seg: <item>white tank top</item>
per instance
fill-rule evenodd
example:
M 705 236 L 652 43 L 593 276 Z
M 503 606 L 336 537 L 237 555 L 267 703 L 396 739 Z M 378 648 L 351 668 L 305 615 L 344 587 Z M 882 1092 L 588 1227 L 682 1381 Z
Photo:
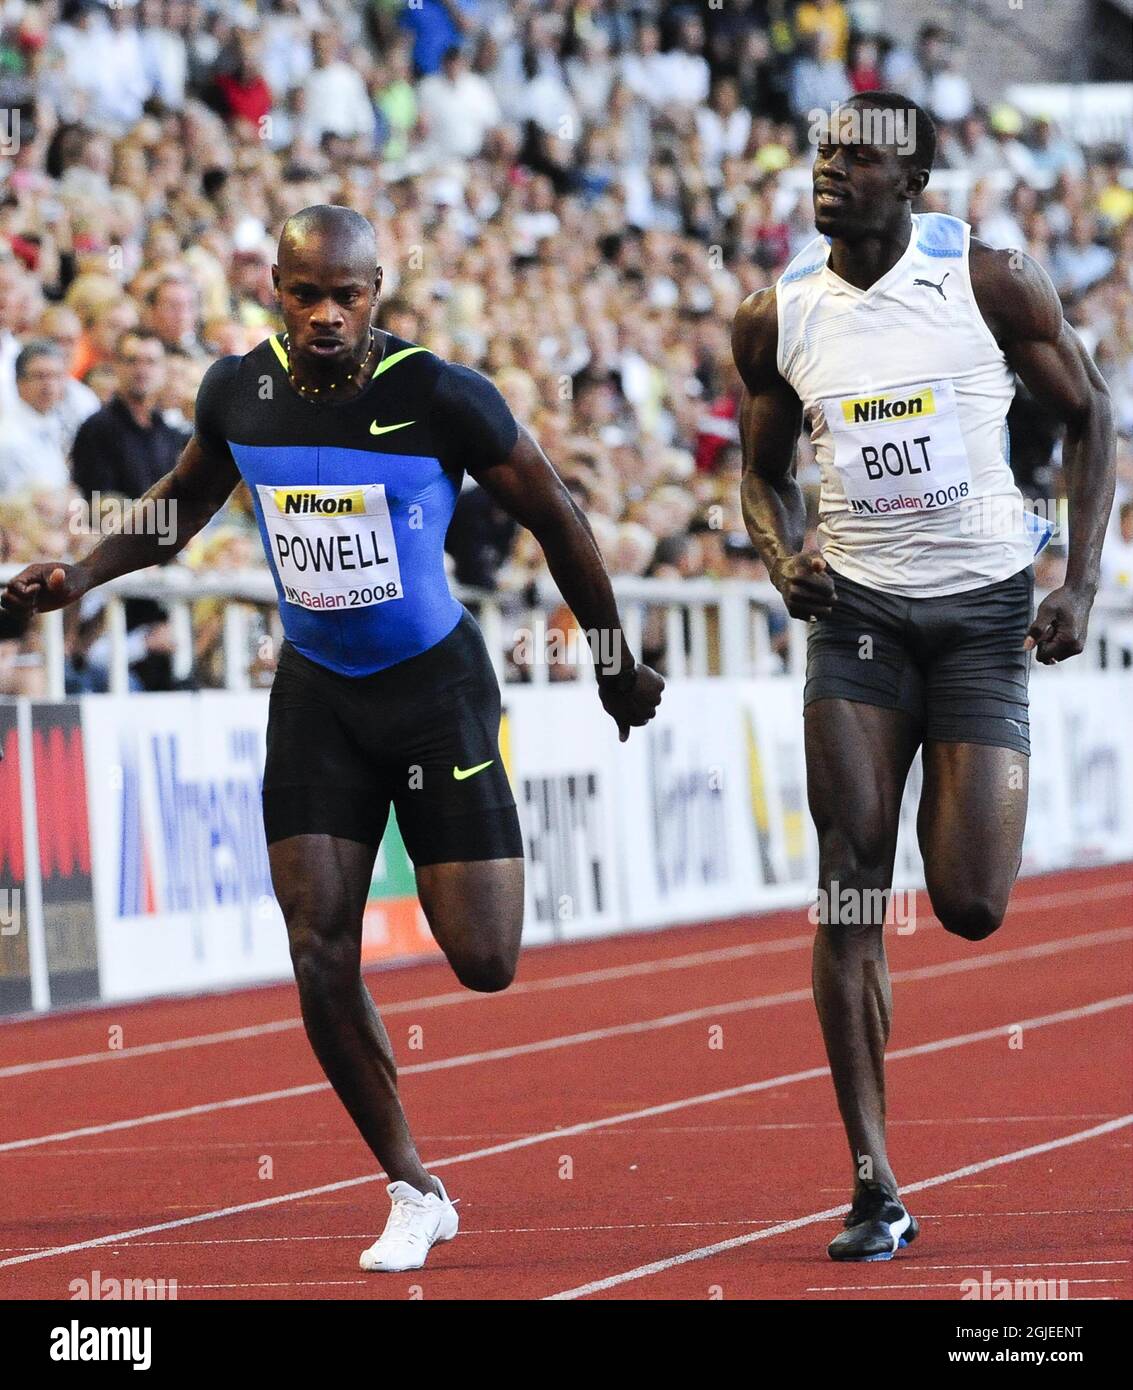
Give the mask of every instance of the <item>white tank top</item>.
M 869 587 L 913 598 L 957 593 L 1002 580 L 1028 566 L 1053 529 L 1025 508 L 1010 470 L 1006 415 L 1014 395 L 1014 375 L 978 309 L 969 274 L 970 225 L 943 214 L 914 215 L 911 241 L 899 261 L 866 291 L 846 283 L 828 267 L 829 241 L 819 235 L 795 258 L 777 283 L 778 369 L 802 400 L 822 477 L 818 535 L 820 551 L 835 570 Z

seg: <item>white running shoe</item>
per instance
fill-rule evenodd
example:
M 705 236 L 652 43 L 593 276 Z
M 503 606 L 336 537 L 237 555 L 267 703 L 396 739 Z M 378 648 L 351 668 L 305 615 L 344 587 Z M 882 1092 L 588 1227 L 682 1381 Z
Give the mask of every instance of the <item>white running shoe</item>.
M 435 1179 L 443 1195 L 439 1197 L 433 1192 L 423 1194 L 405 1181 L 396 1181 L 387 1188 L 393 1207 L 380 1238 L 360 1256 L 360 1268 L 368 1272 L 397 1272 L 418 1269 L 424 1266 L 430 1248 L 435 1244 L 451 1240 L 458 1233 L 459 1219 L 456 1209 L 439 1180 Z

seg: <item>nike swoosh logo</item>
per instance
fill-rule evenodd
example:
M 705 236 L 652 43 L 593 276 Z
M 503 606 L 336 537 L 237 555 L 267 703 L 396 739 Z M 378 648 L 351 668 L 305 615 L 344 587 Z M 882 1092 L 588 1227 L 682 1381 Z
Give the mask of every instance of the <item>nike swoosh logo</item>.
M 414 423 L 414 420 L 413 420 L 385 426 L 379 426 L 376 421 L 371 422 L 370 433 L 375 436 L 406 427 Z
M 492 765 L 495 760 L 489 760 L 480 764 L 468 769 L 460 769 L 454 765 L 453 772 L 453 776 L 456 781 L 464 780 L 470 777 Z

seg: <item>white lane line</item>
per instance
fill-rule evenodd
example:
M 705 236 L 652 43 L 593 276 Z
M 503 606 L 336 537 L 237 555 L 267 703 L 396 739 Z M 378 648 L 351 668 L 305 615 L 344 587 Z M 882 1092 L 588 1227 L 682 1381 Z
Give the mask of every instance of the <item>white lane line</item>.
M 995 1262 L 995 1270 L 1039 1268 L 1062 1268 L 1096 1266 L 1127 1265 L 1130 1261 L 1119 1259 L 1108 1260 L 1034 1261 L 1015 1263 Z M 970 1272 L 973 1266 L 969 1264 L 922 1264 L 918 1263 L 918 1271 L 953 1270 L 966 1270 Z M 932 1218 L 934 1222 L 939 1218 L 934 1214 Z
M 607 982 L 759 956 L 784 953 L 811 946 L 813 933 L 793 936 L 598 969 L 514 983 L 507 990 L 508 997 Z M 0 1079 L 84 1065 L 250 1039 L 298 1029 L 303 1025 L 299 1016 L 261 1024 L 133 1046 L 0 1067 Z M 473 1002 L 490 996 L 465 989 L 379 1005 L 383 1017 Z
M 428 1162 L 429 1171 L 511 1152 L 689 1108 L 728 1100 L 789 1084 L 829 1076 L 829 1067 L 818 1067 L 766 1079 L 541 1132 Z M 341 1191 L 379 1181 L 384 1175 L 379 1172 L 230 1206 L 57 1247 L 39 1249 L 0 1260 L 0 1268 L 84 1250 L 282 1204 Z M 1133 993 L 1026 1020 L 1018 1020 L 963 1035 L 934 1040 L 889 1052 L 888 1060 L 893 1061 L 1004 1037 L 1012 1027 L 1037 1028 L 1075 1021 L 1133 1004 Z M 1124 1121 L 1109 1122 L 1084 1133 L 1100 1133 Z M 847 1203 L 830 1211 L 835 1216 L 848 1209 Z M 902 1190 L 909 1192 L 918 1190 L 915 1184 Z
M 200 1289 L 245 1289 L 256 1288 L 331 1287 L 365 1285 L 368 1281 L 364 1279 L 354 1280 L 330 1280 L 300 1281 L 296 1280 L 265 1282 L 221 1283 L 188 1283 L 178 1282 L 177 1286 L 178 1290 Z
M 508 990 L 508 997 L 595 984 L 809 948 L 814 934 L 809 933 L 643 961 L 515 983 Z M 0 1079 L 258 1038 L 301 1028 L 301 1019 L 297 1016 L 213 1033 L 193 1035 L 114 1050 L 107 1050 L 0 1066 Z M 1020 912 L 1043 911 L 1129 894 L 1127 884 L 1103 884 L 1077 892 L 1054 893 L 1029 897 L 1017 894 L 1009 905 L 1008 916 Z M 381 1004 L 382 1017 L 427 1009 L 468 1004 L 489 997 L 472 991 L 461 990 Z
M 805 1292 L 832 1292 L 865 1291 L 882 1292 L 887 1290 L 904 1289 L 951 1289 L 959 1291 L 963 1288 L 963 1280 L 950 1282 L 930 1282 L 827 1286 L 808 1286 Z M 1125 1279 L 1090 1279 L 1072 1277 L 1058 1283 L 1065 1282 L 1067 1286 L 1109 1284 L 1121 1284 L 1129 1281 Z M 973 1279 L 978 1277 L 972 1274 Z
M 652 1135 L 670 1133 L 691 1136 L 788 1132 L 810 1130 L 837 1131 L 840 1123 L 832 1121 L 812 1122 L 651 1126 L 640 1132 Z M 115 1146 L 73 1146 L 63 1151 L 49 1150 L 42 1155 L 46 1160 L 57 1155 L 63 1162 L 80 1157 L 131 1156 L 181 1154 L 184 1142 L 172 1137 L 167 1143 L 142 1145 L 129 1142 Z M 1101 1112 L 1064 1115 L 1049 1113 L 1029 1116 L 949 1117 L 948 1124 L 952 1129 L 964 1125 L 1005 1125 L 1079 1121 L 1102 1118 Z M 283 1149 L 354 1147 L 356 1140 L 350 1134 L 334 1137 L 307 1139 L 273 1137 L 256 1139 L 256 1143 L 276 1151 Z M 419 1134 L 418 1144 L 441 1142 L 465 1142 L 518 1134 L 520 1130 L 491 1129 L 469 1133 Z M 217 1154 L 224 1152 L 246 1153 L 252 1141 L 245 1139 L 226 1139 L 208 1140 L 197 1136 L 194 1140 L 194 1151 L 201 1154 L 211 1151 Z M 937 1119 L 889 1119 L 889 1131 L 905 1126 L 939 1128 L 941 1121 Z
M 690 1263 L 702 1260 L 769 1238 L 838 1217 L 848 1211 L 848 1204 L 844 1204 L 784 1222 L 757 1232 L 748 1233 L 645 1265 L 548 1296 L 549 1301 L 575 1300 Z M 1098 1137 L 1133 1124 L 1133 1114 L 1128 1114 L 1091 1128 L 990 1158 L 902 1186 L 902 1196 L 975 1175 L 994 1168 L 1044 1154 Z
M 809 1001 L 813 997 L 810 987 L 711 1005 L 664 1016 L 455 1056 L 399 1067 L 399 1077 L 454 1069 L 625 1037 L 780 1005 Z M 319 1082 L 230 1098 L 0 1143 L 0 1154 L 193 1117 L 329 1091 L 329 1082 Z M 991 952 L 909 970 L 892 972 L 892 983 L 919 981 L 1047 956 L 1133 938 L 1133 928 L 1119 928 L 997 952 Z
M 775 1217 L 744 1219 L 707 1219 L 683 1221 L 657 1221 L 544 1226 L 528 1227 L 481 1228 L 461 1226 L 461 1235 L 534 1235 L 583 1233 L 599 1230 L 652 1230 L 712 1227 L 763 1226 L 775 1224 Z M 173 1247 L 180 1248 L 246 1244 L 279 1244 L 370 1240 L 372 1232 L 349 1233 L 266 1235 L 183 1240 L 135 1240 L 132 1249 Z M 1071 1209 L 994 1212 L 995 1218 L 1070 1215 L 1128 1214 L 1129 1208 L 1110 1209 Z M 1042 1262 L 1038 1264 L 996 1264 L 997 1269 L 1024 1268 L 1055 1268 L 1085 1265 L 1129 1265 L 1129 1260 Z M 933 1224 L 945 1219 L 960 1217 L 986 1218 L 989 1213 L 932 1213 Z M 917 1270 L 970 1269 L 970 1265 L 922 1265 L 918 1263 Z M 15 1253 L 38 1250 L 44 1247 L 23 1245 L 11 1247 L 0 1245 L 0 1252 Z

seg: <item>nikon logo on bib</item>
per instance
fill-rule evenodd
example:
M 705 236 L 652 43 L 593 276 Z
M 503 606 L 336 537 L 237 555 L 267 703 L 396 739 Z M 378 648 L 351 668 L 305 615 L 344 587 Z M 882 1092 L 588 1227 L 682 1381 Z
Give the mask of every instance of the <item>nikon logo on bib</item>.
M 404 596 L 393 529 L 384 483 L 360 485 L 289 486 L 256 485 L 269 542 L 269 554 L 285 601 L 312 610 L 363 608 Z
M 365 513 L 365 501 L 362 489 L 353 488 L 340 494 L 329 495 L 332 490 L 312 488 L 277 488 L 272 492 L 277 510 L 285 514 L 297 514 L 316 513 L 327 515 L 339 515 L 344 514 L 359 515 Z
M 845 421 L 854 425 L 882 420 L 899 419 L 910 416 L 922 417 L 936 413 L 934 392 L 929 388 L 912 396 L 878 396 L 842 401 L 842 410 Z
M 821 402 L 834 444 L 834 463 L 851 509 L 859 515 L 879 515 L 918 510 L 934 510 L 956 504 L 971 495 L 972 485 L 970 464 L 958 418 L 952 381 L 944 380 L 861 396 L 828 398 Z

